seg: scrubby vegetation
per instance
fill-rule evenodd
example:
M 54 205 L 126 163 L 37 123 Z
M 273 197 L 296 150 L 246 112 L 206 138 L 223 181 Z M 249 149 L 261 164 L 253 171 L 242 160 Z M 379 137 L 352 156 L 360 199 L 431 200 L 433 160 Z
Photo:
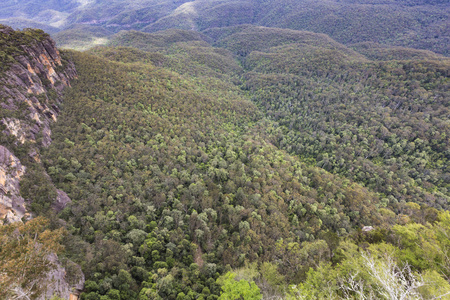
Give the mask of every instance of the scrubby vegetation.
M 48 259 L 48 255 L 55 255 L 63 250 L 61 243 L 65 230 L 62 228 L 55 230 L 49 229 L 49 220 L 42 217 L 38 217 L 24 224 L 20 222 L 0 226 L 0 241 L 1 245 L 0 252 L 0 270 L 2 275 L 0 278 L 0 296 L 4 299 L 18 299 L 23 298 L 34 299 L 42 294 L 46 289 L 46 285 L 51 284 L 50 279 L 45 276 L 54 267 L 54 263 Z
M 15 31 L 8 27 L 0 24 L 0 72 L 4 72 L 9 68 L 10 64 L 15 62 L 14 56 L 23 55 L 25 52 L 23 47 L 28 46 L 49 37 L 49 35 L 43 31 L 38 29 L 25 29 L 21 31 Z

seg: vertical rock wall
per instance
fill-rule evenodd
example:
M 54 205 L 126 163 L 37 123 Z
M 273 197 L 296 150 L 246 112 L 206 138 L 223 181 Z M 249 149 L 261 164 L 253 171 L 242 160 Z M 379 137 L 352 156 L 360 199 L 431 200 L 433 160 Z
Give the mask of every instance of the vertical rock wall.
M 0 145 L 0 220 L 4 220 L 5 218 L 10 222 L 20 221 L 24 216 L 28 217 L 24 199 L 20 196 L 19 185 L 21 178 L 25 172 L 25 167 L 21 164 L 20 160 L 16 157 L 6 148 Z
M 73 62 L 63 60 L 53 41 L 47 37 L 36 39 L 19 47 L 17 53 L 13 53 L 14 62 L 3 68 L 4 72 L 0 72 L 0 226 L 5 223 L 18 222 L 32 217 L 27 208 L 27 202 L 34 199 L 24 199 L 20 192 L 20 183 L 27 171 L 25 160 L 34 164 L 40 164 L 40 150 L 51 144 L 51 123 L 56 122 L 60 111 L 59 106 L 62 102 L 62 90 L 70 85 L 70 81 L 78 77 Z M 80 267 L 72 262 L 68 261 L 63 264 L 56 255 L 51 255 L 48 259 L 56 266 L 42 278 L 41 284 L 45 285 L 46 293 L 37 299 L 49 299 L 54 295 L 67 299 L 78 299 L 79 291 L 83 290 L 84 276 Z M 52 208 L 58 211 L 64 208 L 71 199 L 62 191 L 57 189 L 57 196 L 52 204 Z M 11 28 L 0 25 L 0 41 L 7 41 L 9 37 L 13 37 L 15 33 Z M 71 273 L 67 275 L 67 268 L 70 264 Z M 42 176 L 48 176 L 45 172 Z
M 69 61 L 63 61 L 53 40 L 46 38 L 21 46 L 21 53 L 13 57 L 15 62 L 8 67 L 7 71 L 0 75 L 0 109 L 2 113 L 0 121 L 0 134 L 12 138 L 14 145 L 19 147 L 26 144 L 29 148 L 28 155 L 33 158 L 36 162 L 40 162 L 40 149 L 51 144 L 51 123 L 56 121 L 59 113 L 59 106 L 62 101 L 62 92 L 65 87 L 70 86 L 70 81 L 77 77 L 74 65 Z M 25 201 L 20 195 L 19 188 L 21 178 L 25 172 L 25 168 L 7 145 L 0 145 L 0 222 L 14 222 L 30 215 L 26 210 Z M 54 206 L 61 210 L 70 200 L 64 192 L 58 191 L 58 203 Z M 0 30 L 0 35 L 10 35 L 15 32 L 10 28 L 6 27 Z

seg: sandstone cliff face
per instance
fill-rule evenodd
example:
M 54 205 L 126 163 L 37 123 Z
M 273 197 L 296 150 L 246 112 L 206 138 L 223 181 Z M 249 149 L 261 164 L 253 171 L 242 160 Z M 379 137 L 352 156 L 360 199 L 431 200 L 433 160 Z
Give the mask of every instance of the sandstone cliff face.
M 56 122 L 60 111 L 59 107 L 62 102 L 62 92 L 64 88 L 70 86 L 70 81 L 78 76 L 72 62 L 63 60 L 53 41 L 48 37 L 41 39 L 31 39 L 31 42 L 21 45 L 19 50 L 13 55 L 13 61 L 6 66 L 0 65 L 0 226 L 5 223 L 16 222 L 33 217 L 27 209 L 27 204 L 34 199 L 25 199 L 21 196 L 20 185 L 27 173 L 27 166 L 34 165 L 40 165 L 40 150 L 51 144 L 51 123 Z M 56 266 L 42 280 L 47 292 L 37 299 L 49 299 L 54 295 L 67 299 L 77 299 L 80 291 L 84 284 L 84 276 L 79 266 L 69 261 L 63 264 L 55 254 L 48 258 Z M 56 190 L 56 199 L 48 199 L 53 202 L 51 207 L 58 211 L 64 208 L 70 199 L 62 190 Z M 14 30 L 8 27 L 0 26 L 0 41 L 8 40 L 8 35 L 14 34 Z M 41 175 L 48 178 L 51 183 L 49 177 L 45 172 Z
M 58 295 L 60 298 L 72 300 L 77 300 L 81 290 L 84 288 L 85 277 L 81 270 L 81 267 L 77 265 L 72 262 L 66 262 L 66 266 L 64 267 L 61 262 L 55 254 L 49 256 L 49 260 L 56 266 L 49 272 L 48 272 L 46 280 L 42 281 L 46 289 L 45 295 L 42 295 L 40 299 L 44 300 L 51 299 L 53 295 Z M 71 268 L 70 276 L 68 276 L 66 268 Z
M 0 75 L 0 109 L 2 113 L 0 117 L 0 134 L 12 137 L 15 144 L 27 144 L 30 149 L 28 153 L 36 162 L 40 162 L 40 147 L 47 147 L 51 142 L 51 133 L 50 124 L 56 121 L 59 111 L 59 106 L 62 101 L 62 90 L 69 85 L 71 80 L 77 77 L 74 65 L 70 62 L 63 62 L 59 52 L 50 38 L 39 41 L 22 46 L 22 53 L 14 57 L 15 62 L 9 66 L 7 71 Z M 30 215 L 26 210 L 25 201 L 20 195 L 19 184 L 25 169 L 17 157 L 3 145 L 0 149 L 0 225 L 3 221 L 14 222 Z M 58 191 L 58 197 L 54 207 L 61 209 L 70 201 L 63 191 Z M 7 35 L 15 31 L 7 27 L 0 30 L 0 34 Z
M 24 143 L 28 141 L 36 144 L 38 134 L 42 134 L 42 144 L 47 147 L 51 142 L 51 136 L 50 123 L 56 121 L 59 110 L 58 106 L 61 102 L 61 92 L 66 86 L 70 86 L 70 80 L 77 77 L 74 65 L 70 61 L 63 66 L 60 54 L 52 40 L 49 37 L 41 42 L 22 46 L 23 49 L 26 54 L 15 57 L 16 63 L 12 64 L 0 79 L 0 96 L 3 100 L 0 104 L 1 108 L 7 110 L 16 112 L 16 117 L 5 117 L 0 122 L 6 126 L 6 132 L 15 136 L 19 142 Z M 19 110 L 23 113 L 17 118 L 17 110 Z
M 29 216 L 27 213 L 24 199 L 20 196 L 19 185 L 21 178 L 25 172 L 25 168 L 21 163 L 18 158 L 13 155 L 8 149 L 0 145 L 0 218 L 5 219 L 5 218 L 10 222 L 20 221 L 23 216 Z

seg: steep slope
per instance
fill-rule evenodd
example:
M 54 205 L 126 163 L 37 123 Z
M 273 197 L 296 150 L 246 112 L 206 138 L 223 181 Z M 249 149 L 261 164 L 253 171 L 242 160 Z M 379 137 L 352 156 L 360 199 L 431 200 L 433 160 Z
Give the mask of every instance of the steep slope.
M 41 164 L 41 151 L 51 143 L 51 133 L 50 124 L 57 120 L 62 100 L 62 90 L 70 85 L 70 81 L 77 77 L 73 62 L 62 59 L 54 43 L 47 34 L 39 30 L 15 31 L 8 27 L 0 25 L 0 60 L 1 64 L 0 77 L 0 235 L 2 246 L 0 253 L 1 274 L 0 283 L 1 288 L 0 296 L 9 299 L 17 297 L 26 297 L 36 299 L 48 299 L 55 295 L 67 298 L 72 294 L 78 294 L 83 287 L 84 277 L 79 266 L 68 260 L 60 261 L 54 252 L 62 249 L 58 243 L 64 230 L 49 231 L 49 221 L 41 218 L 29 220 L 38 213 L 50 216 L 56 211 L 62 210 L 71 199 L 63 191 L 56 189 Z
M 57 120 L 63 87 L 70 86 L 70 79 L 77 77 L 73 64 L 62 60 L 52 40 L 43 32 L 30 30 L 17 33 L 8 27 L 0 26 L 0 42 L 6 51 L 2 53 L 2 73 L 0 79 L 1 112 L 0 117 L 1 131 L 0 135 L 2 158 L 0 177 L 2 186 L 0 219 L 10 222 L 19 220 L 24 216 L 28 214 L 23 197 L 31 196 L 38 189 L 53 189 L 54 199 L 47 199 L 47 194 L 37 195 L 35 205 L 44 205 L 49 206 L 54 201 L 59 202 L 63 206 L 68 200 L 64 192 L 55 189 L 40 169 L 40 149 L 48 146 L 51 142 L 51 135 L 50 124 Z M 38 178 L 42 178 L 40 188 L 31 182 Z M 42 175 L 34 179 L 29 178 L 28 174 L 38 174 Z M 20 181 L 23 190 L 19 190 Z M 14 167 L 14 171 L 7 171 Z M 26 173 L 26 165 L 29 169 Z

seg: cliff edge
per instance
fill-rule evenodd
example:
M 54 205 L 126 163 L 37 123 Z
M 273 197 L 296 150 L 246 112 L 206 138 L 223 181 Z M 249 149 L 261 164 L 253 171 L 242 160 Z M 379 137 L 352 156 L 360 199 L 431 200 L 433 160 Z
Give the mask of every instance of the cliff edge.
M 26 170 L 26 165 L 20 161 L 31 157 L 35 162 L 40 162 L 40 149 L 51 144 L 51 133 L 50 124 L 56 121 L 59 113 L 59 107 L 62 102 L 62 92 L 65 87 L 70 86 L 70 81 L 78 76 L 72 62 L 63 60 L 53 40 L 46 34 L 39 30 L 33 30 L 15 31 L 9 27 L 0 25 L 0 86 L 0 222 L 13 222 L 18 221 L 25 217 L 29 217 L 29 213 L 26 208 L 25 201 L 20 193 L 19 183 Z M 58 191 L 55 205 L 61 209 L 69 200 L 64 192 Z
M 0 24 L 0 226 L 10 223 L 24 221 L 33 217 L 30 209 L 37 200 L 45 202 L 41 207 L 58 211 L 64 208 L 71 200 L 63 191 L 56 189 L 41 163 L 40 151 L 51 144 L 51 124 L 57 121 L 63 97 L 63 91 L 77 75 L 74 64 L 70 61 L 62 58 L 52 39 L 41 30 L 28 29 L 16 31 L 9 27 Z M 76 299 L 84 284 L 84 276 L 79 266 L 70 261 L 61 262 L 56 255 L 52 254 L 47 258 L 55 267 L 42 277 L 42 282 L 53 282 L 45 287 L 45 293 L 37 299 L 48 299 L 55 295 L 68 299 Z M 72 271 L 68 272 L 67 265 Z

